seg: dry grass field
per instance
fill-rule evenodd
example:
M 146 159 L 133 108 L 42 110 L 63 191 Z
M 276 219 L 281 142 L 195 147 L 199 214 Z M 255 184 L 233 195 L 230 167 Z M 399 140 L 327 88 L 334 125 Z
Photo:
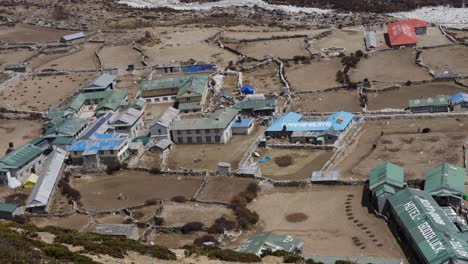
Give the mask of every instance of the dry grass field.
M 424 63 L 432 70 L 437 72 L 442 71 L 451 70 L 455 71 L 459 74 L 464 76 L 468 75 L 468 46 L 457 45 L 455 46 L 436 48 L 425 50 L 423 51 L 422 55 Z
M 249 184 L 255 182 L 255 180 L 247 178 L 232 177 L 220 176 L 211 176 L 206 185 L 203 189 L 198 198 L 199 200 L 204 201 L 213 201 L 224 202 L 229 203 L 233 197 L 246 189 Z
M 9 43 L 34 42 L 43 42 L 58 41 L 63 36 L 68 34 L 75 33 L 73 31 L 63 30 L 49 29 L 51 28 L 33 26 L 28 24 L 18 24 L 13 27 L 0 27 L 0 39 L 5 41 Z
M 260 160 L 268 156 L 272 160 L 265 163 L 259 164 L 263 175 L 276 180 L 294 180 L 310 178 L 313 171 L 320 170 L 323 166 L 333 154 L 333 152 L 321 150 L 317 151 L 292 149 L 270 149 L 260 150 L 259 148 L 258 152 L 262 156 L 255 161 Z M 279 166 L 275 161 L 275 159 L 284 157 L 284 156 L 288 155 L 292 157 L 292 164 L 284 167 Z
M 123 170 L 118 172 L 113 175 L 100 174 L 86 175 L 79 179 L 75 179 L 72 184 L 77 190 L 81 192 L 83 206 L 88 209 L 101 210 L 107 210 L 120 208 L 134 205 L 143 204 L 145 200 L 154 198 L 167 200 L 175 196 L 180 195 L 191 198 L 195 193 L 202 181 L 202 177 L 176 176 L 168 176 L 154 175 L 144 172 Z M 128 199 L 118 199 L 120 194 Z
M 242 31 L 233 29 L 222 34 L 222 38 L 228 40 L 248 40 L 260 38 L 265 38 L 278 37 L 298 35 L 306 35 L 312 37 L 325 31 L 325 29 L 311 30 L 303 30 L 281 31 L 271 31 L 270 27 L 260 32 L 261 27 L 255 27 L 254 29 L 249 31 L 247 30 Z
M 117 68 L 121 70 L 125 70 L 128 65 L 132 64 L 136 66 L 142 66 L 141 61 L 141 54 L 134 50 L 129 46 L 110 46 L 102 49 L 99 54 L 102 60 L 103 66 L 105 68 Z
M 164 218 L 164 225 L 169 226 L 181 226 L 187 223 L 192 222 L 200 222 L 207 226 L 212 225 L 216 219 L 224 215 L 231 215 L 232 211 L 224 206 L 220 205 L 210 205 L 190 202 L 184 203 L 179 203 L 169 202 L 164 204 L 164 208 L 162 213 L 158 216 Z
M 216 171 L 218 162 L 226 162 L 231 163 L 233 169 L 236 169 L 245 152 L 254 139 L 264 132 L 265 127 L 256 126 L 250 135 L 234 135 L 230 141 L 226 144 L 179 144 L 169 153 L 167 161 L 168 167 L 171 169 L 182 169 L 199 171 L 200 170 L 209 170 Z
M 331 47 L 340 48 L 344 48 L 350 52 L 354 52 L 358 50 L 365 50 L 364 37 L 364 32 L 359 30 L 348 30 L 335 30 L 328 36 L 324 38 L 318 40 L 314 40 L 311 42 L 310 49 L 313 52 L 320 52 L 324 48 L 333 48 Z
M 88 216 L 84 215 L 76 214 L 74 215 L 69 217 L 61 218 L 46 218 L 38 217 L 32 218 L 32 219 L 31 223 L 36 225 L 40 227 L 51 226 L 56 226 L 64 228 L 72 229 L 80 231 L 87 227 L 91 222 L 92 219 Z
M 342 68 L 341 59 L 336 58 L 332 59 L 313 60 L 308 64 L 304 63 L 294 64 L 293 62 L 289 62 L 286 68 L 286 76 L 293 90 L 298 91 L 313 91 L 342 85 L 336 81 L 336 73 Z
M 335 112 L 340 111 L 359 112 L 363 109 L 360 106 L 359 99 L 356 90 L 340 90 L 338 91 L 333 91 L 322 93 L 301 94 L 292 99 L 290 106 L 290 111 L 299 112 Z
M 19 49 L 15 50 L 5 50 L 0 52 L 0 69 L 3 70 L 5 66 L 10 65 L 8 64 L 13 64 L 22 62 L 34 55 L 35 51 L 31 51 L 26 49 Z
M 8 148 L 9 142 L 13 142 L 15 148 L 16 148 L 39 136 L 42 134 L 42 124 L 39 120 L 35 121 L 25 120 L 0 120 L 0 155 L 4 154 Z
M 408 100 L 421 98 L 425 98 L 434 96 L 439 95 L 454 95 L 459 92 L 467 92 L 468 89 L 462 87 L 450 82 L 444 83 L 438 82 L 433 83 L 419 85 L 409 86 L 403 86 L 396 90 L 391 90 L 382 92 L 374 93 L 367 93 L 368 97 L 368 109 L 373 110 L 378 110 L 387 108 L 391 108 L 400 109 L 408 107 Z
M 63 55 L 44 64 L 37 68 L 37 70 L 53 69 L 56 70 L 95 70 L 99 68 L 99 63 L 95 54 L 96 51 L 99 45 L 97 44 L 84 44 L 80 46 L 79 51 L 68 54 Z
M 291 39 L 270 40 L 266 41 L 246 42 L 226 45 L 235 49 L 239 51 L 246 56 L 261 60 L 266 58 L 275 57 L 285 59 L 290 59 L 296 56 L 308 56 L 310 55 L 305 48 L 306 48 L 306 43 L 304 39 L 300 38 L 295 38 Z
M 424 68 L 417 66 L 415 62 L 415 51 L 412 49 L 403 49 L 401 50 L 392 50 L 381 52 L 367 58 L 362 58 L 356 69 L 351 72 L 351 81 L 358 82 L 363 80 L 366 78 L 370 80 L 385 81 L 389 82 L 394 81 L 423 80 L 429 80 L 431 77 Z
M 280 80 L 278 70 L 278 66 L 275 64 L 270 64 L 264 67 L 258 68 L 251 72 L 243 72 L 242 77 L 243 84 L 248 84 L 252 85 L 255 89 L 255 93 L 260 93 L 269 94 L 273 93 L 280 94 L 282 91 L 283 86 Z
M 66 75 L 44 76 L 28 76 L 22 77 L 11 83 L 0 94 L 0 102 L 4 107 L 23 110 L 46 111 L 50 105 L 54 107 L 78 91 L 90 80 L 95 76 L 95 73 L 71 73 Z
M 331 186 L 316 185 L 302 189 L 290 188 L 273 189 L 264 193 L 248 206 L 260 215 L 261 231 L 294 236 L 304 241 L 303 253 L 329 256 L 340 255 L 351 256 L 369 256 L 395 258 L 405 258 L 396 240 L 383 220 L 376 217 L 361 205 L 362 193 L 362 186 Z M 286 219 L 287 215 L 300 213 L 306 216 L 305 220 L 297 222 L 291 222 Z
M 430 47 L 434 46 L 443 45 L 453 44 L 448 38 L 444 36 L 438 28 L 439 27 L 429 27 L 428 26 L 426 35 L 419 35 L 418 38 L 418 46 L 421 47 Z
M 349 154 L 341 161 L 336 164 L 335 169 L 341 170 L 343 178 L 367 179 L 371 169 L 384 162 L 391 162 L 403 166 L 407 170 L 406 179 L 419 178 L 424 178 L 424 173 L 432 167 L 444 162 L 448 162 L 456 165 L 463 166 L 463 156 L 462 145 L 468 138 L 466 131 L 466 127 L 468 127 L 468 119 L 455 119 L 446 118 L 442 119 L 425 119 L 403 120 L 375 121 L 367 121 L 361 133 L 347 152 Z M 418 129 L 421 130 L 424 128 L 430 128 L 431 132 L 426 134 L 418 133 Z M 373 148 L 374 143 L 376 147 Z

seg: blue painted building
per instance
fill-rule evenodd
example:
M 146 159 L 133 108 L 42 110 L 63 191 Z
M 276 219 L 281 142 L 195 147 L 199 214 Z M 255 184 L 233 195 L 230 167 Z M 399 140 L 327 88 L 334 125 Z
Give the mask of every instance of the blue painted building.
M 254 127 L 254 118 L 242 118 L 238 117 L 234 123 L 232 125 L 232 134 L 235 135 L 246 135 L 250 134 Z
M 129 140 L 127 135 L 119 134 L 95 134 L 92 136 L 96 139 L 88 140 L 77 140 L 72 142 L 69 150 L 72 163 L 76 165 L 84 165 L 90 167 L 99 167 L 102 163 L 106 164 L 117 163 L 122 163 L 129 156 L 129 152 L 128 148 L 129 144 Z
M 468 94 L 466 93 L 460 92 L 450 98 L 450 103 L 453 108 L 454 111 L 464 111 L 468 110 Z

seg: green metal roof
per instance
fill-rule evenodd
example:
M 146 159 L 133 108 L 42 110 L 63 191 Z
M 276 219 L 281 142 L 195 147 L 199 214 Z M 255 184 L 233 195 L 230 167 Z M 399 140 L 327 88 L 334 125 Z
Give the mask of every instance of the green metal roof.
M 86 100 L 100 100 L 100 104 L 99 102 L 94 111 L 105 110 L 111 110 L 115 111 L 122 102 L 124 101 L 128 94 L 124 91 L 118 90 L 108 90 L 106 91 L 93 92 L 85 93 L 81 93 L 73 98 L 66 109 L 66 110 L 75 112 L 79 111 L 84 104 Z
M 179 103 L 178 106 L 178 110 L 182 111 L 189 110 L 198 110 L 202 109 L 202 107 L 201 102 L 192 102 L 188 103 Z
M 438 95 L 432 98 L 427 98 L 421 99 L 409 100 L 409 108 L 414 107 L 433 106 L 440 106 L 449 105 L 449 101 L 451 97 L 452 96 L 442 95 Z
M 136 109 L 141 110 L 143 109 L 146 103 L 144 100 L 138 99 L 134 101 L 132 105 L 132 107 Z
M 71 118 L 64 119 L 60 122 L 54 126 L 46 130 L 47 131 L 43 134 L 46 136 L 57 135 L 55 136 L 61 137 L 74 136 L 87 124 L 86 120 L 75 117 L 69 117 Z
M 240 110 L 248 110 L 253 109 L 254 111 L 269 110 L 275 110 L 277 107 L 277 100 L 273 98 L 272 99 L 260 100 L 245 101 L 237 102 L 233 107 Z
M 14 150 L 6 155 L 0 159 L 0 167 L 10 169 L 16 169 L 21 167 L 29 162 L 43 153 L 42 149 L 31 144 L 25 144 Z
M 28 143 L 33 145 L 37 145 L 36 146 L 45 140 L 47 139 L 43 137 L 38 137 L 36 138 L 35 138 L 29 141 Z
M 18 206 L 19 205 L 8 203 L 0 203 L 0 212 L 4 212 L 13 213 L 16 209 Z
M 468 244 L 466 240 L 466 235 L 461 233 L 435 201 L 429 193 L 416 189 L 406 188 L 391 196 L 388 200 L 396 220 L 396 224 L 401 227 L 406 234 L 411 239 L 414 250 L 424 257 L 427 263 L 446 263 L 459 259 L 468 260 Z
M 233 121 L 236 116 L 238 112 L 236 109 L 230 108 L 224 108 L 226 109 L 221 109 L 209 114 L 202 118 L 186 119 L 175 121 L 171 129 L 172 130 L 186 130 L 209 129 L 224 129 Z
M 53 140 L 52 144 L 55 145 L 70 145 L 74 140 L 74 138 L 70 137 L 57 137 L 57 138 Z
M 293 252 L 297 248 L 302 248 L 303 244 L 303 241 L 288 235 L 266 234 L 255 234 L 248 239 L 243 245 L 239 247 L 236 251 L 246 253 L 251 253 L 260 256 L 263 250 L 270 249 L 273 251 L 282 250 L 289 252 Z
M 174 88 L 178 88 L 177 94 L 177 98 L 184 98 L 198 96 L 202 96 L 206 93 L 209 76 L 207 75 L 192 75 L 186 76 L 162 79 L 150 80 L 146 80 L 142 81 L 140 88 L 141 91 L 149 91 L 165 89 Z
M 386 162 L 372 169 L 370 173 L 369 186 L 370 192 L 384 185 L 390 185 L 399 188 L 403 188 L 404 184 L 404 169 L 401 167 L 392 163 Z
M 426 178 L 425 183 L 424 190 L 428 192 L 432 195 L 443 196 L 454 196 L 460 198 L 463 194 L 465 190 L 465 176 L 466 172 L 464 168 L 453 165 L 448 163 L 444 163 L 430 169 L 426 174 Z

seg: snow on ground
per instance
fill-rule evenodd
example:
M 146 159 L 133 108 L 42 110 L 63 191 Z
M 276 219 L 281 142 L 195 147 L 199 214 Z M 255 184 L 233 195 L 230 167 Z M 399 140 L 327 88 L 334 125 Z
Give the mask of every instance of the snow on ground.
M 300 12 L 309 13 L 327 13 L 333 10 L 328 10 L 316 8 L 307 8 L 297 7 L 285 5 L 275 5 L 269 4 L 262 0 L 221 0 L 216 2 L 196 3 L 180 3 L 179 0 L 120 0 L 119 3 L 128 5 L 133 7 L 142 8 L 147 7 L 151 8 L 164 7 L 171 8 L 177 10 L 207 10 L 216 7 L 244 6 L 257 6 L 269 10 L 279 10 L 290 13 L 296 13 Z
M 425 20 L 431 23 L 444 25 L 452 27 L 463 28 L 468 27 L 468 8 L 457 8 L 445 7 L 442 6 L 438 7 L 426 7 L 407 12 L 401 12 L 388 14 L 397 18 L 417 18 Z

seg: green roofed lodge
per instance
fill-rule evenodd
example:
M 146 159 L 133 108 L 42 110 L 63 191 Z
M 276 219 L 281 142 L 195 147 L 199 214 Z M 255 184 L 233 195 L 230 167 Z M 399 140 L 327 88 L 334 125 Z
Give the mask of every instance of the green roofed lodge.
M 388 205 L 387 201 L 390 196 L 394 194 L 400 190 L 404 187 L 404 169 L 401 167 L 391 163 L 387 162 L 372 169 L 370 173 L 369 184 L 369 190 L 371 195 L 371 199 L 373 207 L 377 210 L 379 214 L 383 214 L 388 209 Z
M 440 206 L 452 206 L 455 208 L 460 208 L 462 204 L 463 195 L 465 191 L 465 178 L 466 172 L 464 168 L 454 165 L 448 163 L 444 163 L 430 169 L 426 174 L 426 178 L 424 188 L 424 190 L 433 196 Z
M 455 264 L 468 263 L 468 233 L 463 233 L 450 219 L 429 193 L 424 191 L 410 188 L 406 188 L 388 198 L 390 206 L 389 222 L 393 230 L 399 237 L 404 247 L 409 246 L 412 250 L 412 256 L 409 256 L 409 263 L 444 264 Z

